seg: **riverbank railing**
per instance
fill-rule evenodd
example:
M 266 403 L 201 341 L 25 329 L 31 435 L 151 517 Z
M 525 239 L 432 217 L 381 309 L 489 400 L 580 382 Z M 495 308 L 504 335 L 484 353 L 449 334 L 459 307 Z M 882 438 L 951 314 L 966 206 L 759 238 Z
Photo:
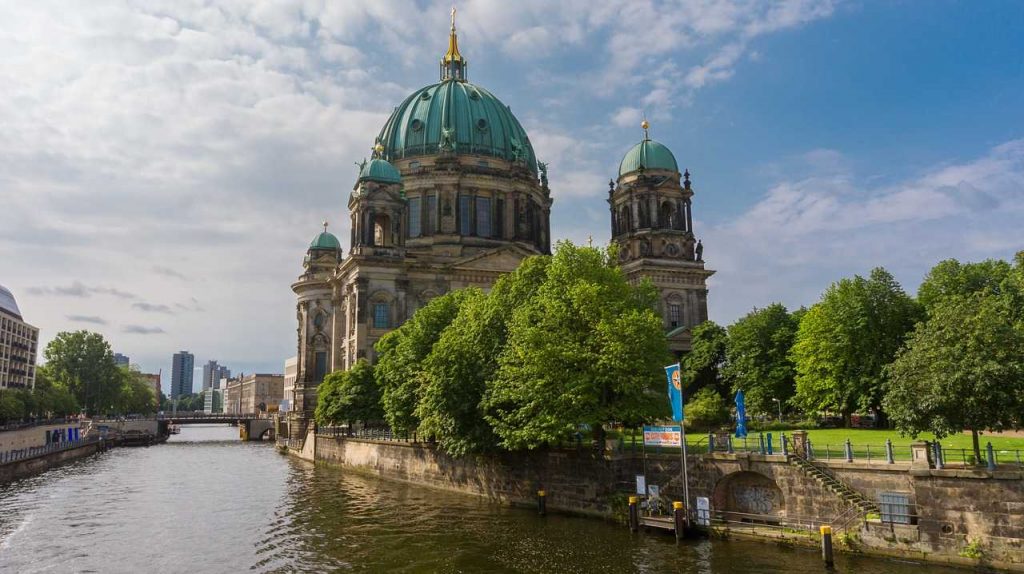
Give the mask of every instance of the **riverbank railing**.
M 95 437 L 90 437 L 71 441 L 65 441 L 53 443 L 43 446 L 9 450 L 0 452 L 0 465 L 18 462 L 48 455 L 53 453 L 80 448 L 92 444 L 100 442 L 102 439 Z

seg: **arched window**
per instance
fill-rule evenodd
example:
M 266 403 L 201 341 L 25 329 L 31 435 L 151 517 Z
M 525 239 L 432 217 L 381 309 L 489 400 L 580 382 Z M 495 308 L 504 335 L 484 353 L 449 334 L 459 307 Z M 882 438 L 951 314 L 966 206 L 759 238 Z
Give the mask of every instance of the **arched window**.
M 390 327 L 390 311 L 389 304 L 385 302 L 377 302 L 373 304 L 373 327 L 376 329 L 386 329 Z
M 624 233 L 632 230 L 632 223 L 631 214 L 630 210 L 628 206 L 623 206 L 620 211 L 619 224 L 619 230 Z
M 676 225 L 675 209 L 673 208 L 672 203 L 668 201 L 663 201 L 659 209 L 659 227 L 666 229 L 674 229 Z

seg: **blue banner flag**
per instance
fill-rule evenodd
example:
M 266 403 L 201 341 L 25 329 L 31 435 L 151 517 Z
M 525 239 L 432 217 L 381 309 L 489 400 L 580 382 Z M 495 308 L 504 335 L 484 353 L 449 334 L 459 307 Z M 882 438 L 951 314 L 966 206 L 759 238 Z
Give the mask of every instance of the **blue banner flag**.
M 745 400 L 743 391 L 741 390 L 736 393 L 735 401 L 737 416 L 735 436 L 738 438 L 743 438 L 747 436 L 745 409 Z
M 668 384 L 668 393 L 672 407 L 673 415 L 673 420 L 679 422 L 683 421 L 684 415 L 680 366 L 679 363 L 665 367 Z

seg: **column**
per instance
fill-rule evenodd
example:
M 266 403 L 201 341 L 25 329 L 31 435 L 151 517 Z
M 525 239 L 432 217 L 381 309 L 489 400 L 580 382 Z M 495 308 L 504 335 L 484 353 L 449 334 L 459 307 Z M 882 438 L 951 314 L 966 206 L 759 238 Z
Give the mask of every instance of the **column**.
M 686 217 L 686 231 L 693 232 L 692 217 L 692 208 L 691 199 L 687 198 L 685 201 Z

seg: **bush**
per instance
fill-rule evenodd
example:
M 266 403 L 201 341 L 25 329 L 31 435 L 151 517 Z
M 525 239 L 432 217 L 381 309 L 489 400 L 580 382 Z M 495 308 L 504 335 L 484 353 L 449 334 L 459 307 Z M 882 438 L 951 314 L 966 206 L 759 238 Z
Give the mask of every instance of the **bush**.
M 749 424 L 750 431 L 777 431 L 808 430 L 820 428 L 817 422 L 813 420 L 804 420 L 802 421 L 784 422 L 774 421 L 763 424 Z

